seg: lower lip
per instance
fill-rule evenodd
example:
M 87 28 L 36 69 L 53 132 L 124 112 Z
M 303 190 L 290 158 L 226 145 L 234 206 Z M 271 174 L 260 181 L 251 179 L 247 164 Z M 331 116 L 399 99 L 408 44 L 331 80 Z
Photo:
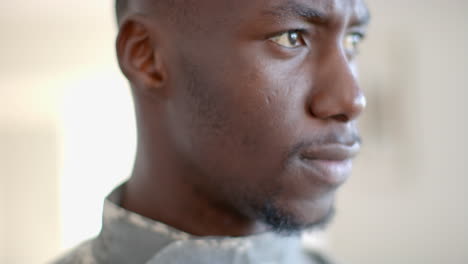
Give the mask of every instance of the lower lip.
M 351 173 L 352 167 L 352 160 L 350 159 L 341 161 L 327 160 L 315 160 L 303 159 L 302 161 L 305 165 L 307 167 L 311 169 L 314 177 L 324 183 L 331 185 L 340 185 L 345 182 Z

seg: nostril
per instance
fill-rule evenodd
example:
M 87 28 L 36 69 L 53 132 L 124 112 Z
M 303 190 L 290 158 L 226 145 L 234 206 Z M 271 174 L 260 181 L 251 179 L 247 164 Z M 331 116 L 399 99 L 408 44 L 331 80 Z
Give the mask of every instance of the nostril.
M 344 114 L 337 114 L 339 115 L 335 115 L 330 118 L 336 120 L 338 121 L 341 122 L 348 122 L 349 120 L 348 116 L 347 116 Z

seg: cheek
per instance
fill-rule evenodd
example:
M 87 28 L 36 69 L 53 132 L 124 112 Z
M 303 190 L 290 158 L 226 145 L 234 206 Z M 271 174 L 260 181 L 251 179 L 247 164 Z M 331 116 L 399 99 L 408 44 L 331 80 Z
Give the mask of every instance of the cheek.
M 305 81 L 295 76 L 296 72 L 283 63 L 263 63 L 253 57 L 246 58 L 238 57 L 214 61 L 203 61 L 195 65 L 185 62 L 183 76 L 187 77 L 178 87 L 177 104 L 174 108 L 178 115 L 171 118 L 178 124 L 173 129 L 178 136 L 175 140 L 179 147 L 192 162 L 206 173 L 215 175 L 220 174 L 235 178 L 241 175 L 255 181 L 278 174 L 284 166 L 284 160 L 291 147 L 300 140 L 304 94 L 301 86 Z
M 216 102 L 216 111 L 223 120 L 219 120 L 218 133 L 210 138 L 214 145 L 222 146 L 223 151 L 232 156 L 226 158 L 232 166 L 247 169 L 260 174 L 266 172 L 270 174 L 278 171 L 282 164 L 285 154 L 297 141 L 300 134 L 298 125 L 302 116 L 302 107 L 300 93 L 294 92 L 298 85 L 295 81 L 288 80 L 273 67 L 260 64 L 250 64 L 246 63 L 240 63 L 244 68 L 237 67 L 233 65 L 228 68 L 239 69 L 231 72 L 228 76 L 222 74 L 217 80 L 213 81 L 213 96 Z M 205 131 L 206 135 L 210 135 L 210 131 Z M 214 120 L 207 121 L 213 125 Z

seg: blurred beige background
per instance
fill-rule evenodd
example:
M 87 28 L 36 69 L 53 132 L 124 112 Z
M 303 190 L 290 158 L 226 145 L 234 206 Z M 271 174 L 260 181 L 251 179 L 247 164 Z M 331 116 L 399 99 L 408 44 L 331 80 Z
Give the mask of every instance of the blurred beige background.
M 0 264 L 44 263 L 63 250 L 98 232 L 103 198 L 117 183 L 125 179 L 130 171 L 135 142 L 134 122 L 130 97 L 126 83 L 120 74 L 114 56 L 115 30 L 112 1 L 6 0 L 1 5 L 0 34 Z M 369 107 L 362 121 L 365 144 L 362 154 L 357 161 L 353 178 L 341 191 L 338 203 L 339 214 L 325 236 L 325 242 L 334 255 L 350 264 L 435 264 L 443 263 L 468 264 L 468 138 L 468 106 L 465 102 L 468 98 L 468 0 L 368 0 L 374 17 L 369 38 L 363 47 L 360 59 L 362 83 L 368 93 Z

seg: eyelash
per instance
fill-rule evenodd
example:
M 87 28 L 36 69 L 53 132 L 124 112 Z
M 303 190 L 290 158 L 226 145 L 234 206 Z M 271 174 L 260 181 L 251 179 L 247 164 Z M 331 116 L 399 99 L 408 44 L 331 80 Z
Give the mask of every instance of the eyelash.
M 268 37 L 267 35 L 267 39 L 272 39 L 272 38 L 280 36 L 287 33 L 298 33 L 302 36 L 305 36 L 307 33 L 306 29 L 299 28 L 297 29 L 292 29 L 284 31 L 277 32 L 269 35 Z
M 298 36 L 298 40 L 303 43 L 304 47 L 305 46 L 307 45 L 306 38 L 307 31 L 304 29 L 299 29 L 301 28 L 297 29 L 293 29 L 285 31 L 278 32 L 268 37 L 268 40 L 275 42 L 275 38 L 279 38 L 285 35 L 289 36 L 293 34 L 297 34 Z M 275 43 L 281 46 L 283 46 L 277 43 Z
M 364 34 L 360 32 L 351 32 L 347 35 L 357 36 L 359 39 L 361 43 L 365 38 L 365 34 Z

